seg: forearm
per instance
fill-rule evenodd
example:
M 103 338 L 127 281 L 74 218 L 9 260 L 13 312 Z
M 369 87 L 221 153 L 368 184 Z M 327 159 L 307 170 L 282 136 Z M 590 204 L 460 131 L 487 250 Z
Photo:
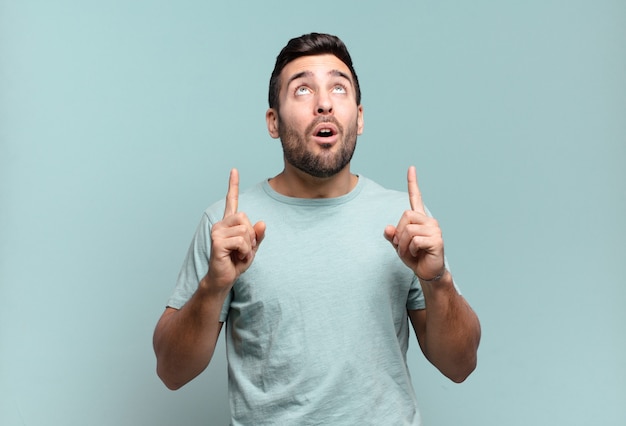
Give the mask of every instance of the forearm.
M 219 317 L 227 293 L 211 291 L 205 278 L 189 301 L 179 310 L 168 308 L 159 321 L 155 330 L 153 340 L 155 353 L 157 358 L 157 374 L 169 389 L 178 389 L 201 373 L 209 363 L 213 355 L 218 337 L 222 327 Z
M 451 275 L 447 270 L 441 280 L 434 282 L 421 282 L 426 302 L 426 311 L 425 332 L 421 344 L 426 357 L 445 375 L 455 382 L 462 382 L 475 369 L 477 361 L 477 352 L 481 333 L 479 321 L 476 315 L 464 298 L 458 293 L 453 284 Z

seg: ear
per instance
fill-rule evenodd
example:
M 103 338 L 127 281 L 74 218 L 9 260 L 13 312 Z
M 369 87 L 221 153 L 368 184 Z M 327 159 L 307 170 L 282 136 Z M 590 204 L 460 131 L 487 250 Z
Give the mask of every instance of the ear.
M 363 132 L 364 123 L 363 116 L 363 109 L 362 105 L 358 105 L 357 128 L 357 135 L 361 135 Z
M 266 113 L 266 122 L 268 130 L 271 137 L 275 139 L 279 137 L 278 126 L 279 126 L 278 119 L 278 112 L 273 108 L 269 108 Z

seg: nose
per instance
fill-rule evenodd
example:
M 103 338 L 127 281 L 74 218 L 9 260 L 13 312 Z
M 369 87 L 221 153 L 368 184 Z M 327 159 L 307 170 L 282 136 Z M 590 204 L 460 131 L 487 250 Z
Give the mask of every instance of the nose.
M 332 111 L 332 107 L 328 105 L 329 106 L 324 106 L 320 105 L 319 107 L 318 105 L 317 112 L 319 114 L 330 114 Z
M 331 100 L 330 102 L 330 97 L 326 95 L 320 95 L 318 98 L 317 106 L 316 110 L 317 114 L 324 115 L 331 114 L 333 110 Z

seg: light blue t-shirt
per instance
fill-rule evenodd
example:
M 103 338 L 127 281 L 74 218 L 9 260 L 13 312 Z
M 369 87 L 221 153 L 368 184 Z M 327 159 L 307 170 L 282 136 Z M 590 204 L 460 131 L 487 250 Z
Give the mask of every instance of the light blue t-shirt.
M 385 189 L 362 175 L 353 190 L 344 196 L 330 199 L 296 199 L 279 194 L 265 181 L 239 195 L 239 211 L 246 212 L 252 224 L 262 219 L 267 225 L 265 237 L 250 268 L 237 280 L 224 306 L 221 319 L 227 323 L 227 351 L 229 370 L 229 394 L 233 425 L 420 425 L 420 416 L 406 361 L 409 333 L 407 309 L 423 309 L 425 305 L 419 282 L 410 269 L 405 266 L 383 234 L 386 224 L 396 225 L 404 210 L 410 208 L 407 193 Z M 223 217 L 224 205 L 224 199 L 205 211 L 178 279 L 177 285 L 168 305 L 178 309 L 191 297 L 208 268 L 211 226 Z

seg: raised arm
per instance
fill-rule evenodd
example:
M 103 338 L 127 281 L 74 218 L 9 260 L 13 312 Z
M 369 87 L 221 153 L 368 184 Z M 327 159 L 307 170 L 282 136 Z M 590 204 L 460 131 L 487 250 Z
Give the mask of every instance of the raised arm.
M 445 266 L 444 249 L 441 230 L 437 221 L 426 214 L 417 180 L 415 168 L 410 166 L 407 176 L 408 190 L 411 210 L 405 211 L 397 226 L 388 225 L 383 235 L 390 241 L 405 264 L 412 269 L 420 281 L 425 299 L 426 309 L 408 312 L 421 348 L 426 358 L 446 376 L 456 382 L 463 382 L 475 368 L 477 361 L 477 351 L 481 334 L 479 321 L 476 315 L 464 298 L 456 291 L 452 276 Z
M 265 233 L 265 224 L 259 221 L 253 226 L 244 213 L 238 211 L 239 176 L 237 170 L 233 169 L 230 174 L 223 219 L 211 227 L 211 247 L 208 272 L 200 282 L 196 291 L 187 303 L 180 310 L 169 307 L 165 310 L 157 324 L 153 339 L 154 348 L 157 359 L 157 374 L 169 389 L 178 389 L 201 373 L 207 366 L 212 358 L 222 325 L 220 321 L 220 314 L 222 306 L 235 281 L 251 264 Z

